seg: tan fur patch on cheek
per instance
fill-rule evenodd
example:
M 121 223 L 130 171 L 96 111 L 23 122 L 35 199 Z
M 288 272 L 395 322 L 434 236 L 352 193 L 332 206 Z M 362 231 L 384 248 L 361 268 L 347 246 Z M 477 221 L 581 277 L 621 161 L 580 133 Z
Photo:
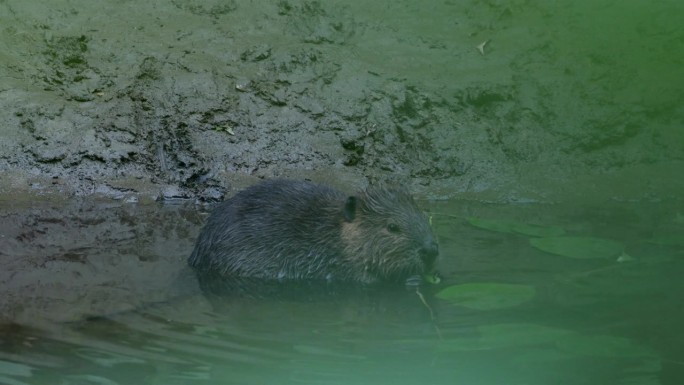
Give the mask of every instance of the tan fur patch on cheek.
M 357 239 L 361 236 L 361 232 L 359 227 L 358 224 L 354 223 L 343 222 L 342 225 L 342 238 L 346 240 L 352 240 Z
M 342 225 L 341 236 L 345 249 L 345 254 L 351 259 L 359 258 L 362 250 L 363 241 L 362 237 L 363 235 L 360 228 L 358 224 L 354 222 L 351 223 L 347 222 L 343 222 Z

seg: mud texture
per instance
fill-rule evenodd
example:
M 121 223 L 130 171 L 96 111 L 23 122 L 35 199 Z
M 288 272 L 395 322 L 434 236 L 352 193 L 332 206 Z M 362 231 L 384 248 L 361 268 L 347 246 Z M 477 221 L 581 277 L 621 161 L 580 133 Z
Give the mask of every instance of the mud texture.
M 584 195 L 599 199 L 650 199 L 680 196 L 684 189 L 678 176 L 684 157 L 682 122 L 681 53 L 678 4 L 663 4 L 643 9 L 628 2 L 610 7 L 581 3 L 447 1 L 428 5 L 402 1 L 384 5 L 365 2 L 296 1 L 175 1 L 108 3 L 58 0 L 51 3 L 7 0 L 0 3 L 0 132 L 0 194 L 102 195 L 123 200 L 156 199 L 215 200 L 260 178 L 291 177 L 356 187 L 375 180 L 395 180 L 410 184 L 412 191 L 431 197 L 459 196 L 498 201 L 558 201 Z

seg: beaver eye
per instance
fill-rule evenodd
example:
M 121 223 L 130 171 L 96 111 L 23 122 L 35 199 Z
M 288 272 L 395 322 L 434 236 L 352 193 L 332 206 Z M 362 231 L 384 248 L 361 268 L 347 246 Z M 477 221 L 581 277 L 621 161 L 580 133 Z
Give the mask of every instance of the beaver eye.
M 387 226 L 387 230 L 391 233 L 399 233 L 400 231 L 400 229 L 398 225 L 394 223 L 389 223 Z

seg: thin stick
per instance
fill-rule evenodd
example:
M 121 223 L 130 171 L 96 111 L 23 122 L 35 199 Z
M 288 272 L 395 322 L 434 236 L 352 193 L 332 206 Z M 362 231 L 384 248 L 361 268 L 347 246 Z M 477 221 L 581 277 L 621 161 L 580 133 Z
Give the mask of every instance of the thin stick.
M 435 328 L 437 334 L 440 340 L 443 340 L 443 337 L 441 331 L 438 326 L 436 322 L 436 317 L 435 319 L 434 313 L 432 309 L 429 305 L 420 291 L 418 287 L 416 289 L 416 293 L 421 301 L 424 305 L 429 311 L 431 319 Z

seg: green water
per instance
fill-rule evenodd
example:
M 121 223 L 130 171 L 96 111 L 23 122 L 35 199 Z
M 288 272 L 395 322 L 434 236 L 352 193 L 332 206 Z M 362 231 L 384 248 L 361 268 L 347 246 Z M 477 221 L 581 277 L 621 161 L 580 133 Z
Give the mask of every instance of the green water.
M 434 226 L 440 238 L 442 283 L 421 289 L 424 303 L 415 291 L 402 288 L 325 293 L 300 291 L 293 297 L 212 294 L 199 291 L 192 275 L 179 274 L 164 301 L 141 301 L 136 309 L 110 314 L 91 314 L 85 321 L 47 322 L 60 314 L 46 314 L 41 326 L 5 326 L 0 331 L 0 384 L 377 384 L 677 384 L 684 371 L 684 335 L 680 332 L 684 316 L 682 303 L 684 263 L 684 206 L 663 204 L 580 207 L 569 205 L 497 205 L 454 201 L 430 204 Z M 610 250 L 576 258 L 547 253 L 530 245 L 531 236 L 519 232 L 522 223 L 533 226 L 533 233 L 562 229 L 566 236 L 599 238 L 622 245 L 618 256 Z M 159 225 L 155 216 L 160 210 L 176 222 L 176 232 L 160 231 L 166 234 L 186 234 L 189 241 L 198 224 L 182 220 L 198 215 L 191 210 L 160 206 L 127 208 L 108 208 L 117 218 L 125 211 L 144 233 L 154 233 Z M 147 268 L 182 263 L 178 257 L 189 252 L 189 243 L 180 250 L 165 238 L 152 235 L 143 239 L 111 242 L 102 237 L 102 248 L 155 250 L 159 258 L 143 255 Z M 456 285 L 467 288 L 474 283 L 489 290 L 473 290 L 462 297 L 441 299 L 440 291 Z M 140 298 L 146 298 L 144 276 L 129 285 L 138 288 Z M 482 227 L 482 222 L 497 223 L 496 232 Z M 94 285 L 73 290 L 95 290 Z

